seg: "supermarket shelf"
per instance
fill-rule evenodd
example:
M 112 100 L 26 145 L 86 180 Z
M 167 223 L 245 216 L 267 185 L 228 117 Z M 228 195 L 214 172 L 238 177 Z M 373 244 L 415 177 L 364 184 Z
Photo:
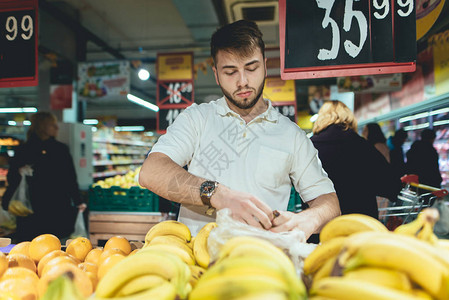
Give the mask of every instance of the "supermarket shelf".
M 93 151 L 94 154 L 102 154 L 121 155 L 146 155 L 148 151 L 147 150 L 143 151 L 136 150 L 116 151 L 109 151 L 105 149 L 106 150 L 98 150 L 98 149 Z
M 101 143 L 118 144 L 128 145 L 141 146 L 150 147 L 153 145 L 150 143 L 148 143 L 136 141 L 127 140 L 107 139 L 95 139 L 94 137 L 93 142 Z
M 129 172 L 127 171 L 129 170 L 126 170 L 122 171 L 113 171 L 97 172 L 92 174 L 93 178 L 97 178 L 108 177 L 119 175 L 123 175 Z
M 109 160 L 98 161 L 94 161 L 93 164 L 95 166 L 101 166 L 114 165 L 118 165 L 135 164 L 142 164 L 143 162 L 143 160 L 139 160 L 141 159 L 137 160 L 133 160 L 120 162 L 121 161 L 116 162 Z

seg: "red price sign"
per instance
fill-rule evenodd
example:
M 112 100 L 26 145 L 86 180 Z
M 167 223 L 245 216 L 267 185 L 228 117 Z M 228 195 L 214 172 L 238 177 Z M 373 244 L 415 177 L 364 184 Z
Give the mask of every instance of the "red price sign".
M 0 87 L 36 86 L 38 83 L 38 59 L 37 42 L 38 24 L 37 20 L 38 16 L 38 5 L 37 0 L 0 0 Z

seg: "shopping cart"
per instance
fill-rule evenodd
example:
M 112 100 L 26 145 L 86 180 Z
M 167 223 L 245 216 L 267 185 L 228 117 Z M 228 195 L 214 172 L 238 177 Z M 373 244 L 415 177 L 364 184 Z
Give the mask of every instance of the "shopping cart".
M 435 201 L 443 201 L 443 198 L 449 194 L 447 190 L 433 187 L 419 183 L 417 175 L 406 175 L 401 178 L 404 186 L 400 193 L 396 202 L 391 202 L 389 206 L 384 208 L 379 208 L 379 220 L 386 225 L 388 229 L 393 230 L 399 225 L 413 221 L 421 210 L 425 208 L 433 205 Z

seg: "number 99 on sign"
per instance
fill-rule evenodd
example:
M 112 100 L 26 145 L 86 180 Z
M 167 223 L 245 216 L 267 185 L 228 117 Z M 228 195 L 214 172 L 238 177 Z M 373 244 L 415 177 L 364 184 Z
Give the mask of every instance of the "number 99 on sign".
M 9 16 L 6 20 L 5 28 L 7 32 L 5 36 L 8 41 L 13 41 L 17 38 L 19 31 L 18 24 L 18 20 L 13 16 Z M 29 40 L 33 35 L 33 20 L 31 16 L 30 15 L 27 15 L 23 16 L 20 22 L 21 36 L 23 40 Z

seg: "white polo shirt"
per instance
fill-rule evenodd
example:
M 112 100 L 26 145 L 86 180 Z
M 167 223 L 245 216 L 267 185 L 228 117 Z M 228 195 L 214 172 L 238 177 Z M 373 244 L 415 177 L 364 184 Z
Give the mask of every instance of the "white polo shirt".
M 171 126 L 169 126 L 165 135 L 161 136 L 150 152 L 162 152 L 182 167 L 187 165 L 190 173 L 206 179 L 218 181 L 232 189 L 250 193 L 266 203 L 274 210 L 287 210 L 292 183 L 304 202 L 310 201 L 323 194 L 335 192 L 333 184 L 323 169 L 316 150 L 304 131 L 276 110 L 268 99 L 268 109 L 247 124 L 238 114 L 230 109 L 224 97 L 215 101 L 198 105 L 193 104 L 177 117 Z M 207 223 L 215 220 L 215 216 L 210 217 L 205 214 L 207 207 L 182 204 L 179 215 L 179 220 L 188 226 L 194 235 Z

